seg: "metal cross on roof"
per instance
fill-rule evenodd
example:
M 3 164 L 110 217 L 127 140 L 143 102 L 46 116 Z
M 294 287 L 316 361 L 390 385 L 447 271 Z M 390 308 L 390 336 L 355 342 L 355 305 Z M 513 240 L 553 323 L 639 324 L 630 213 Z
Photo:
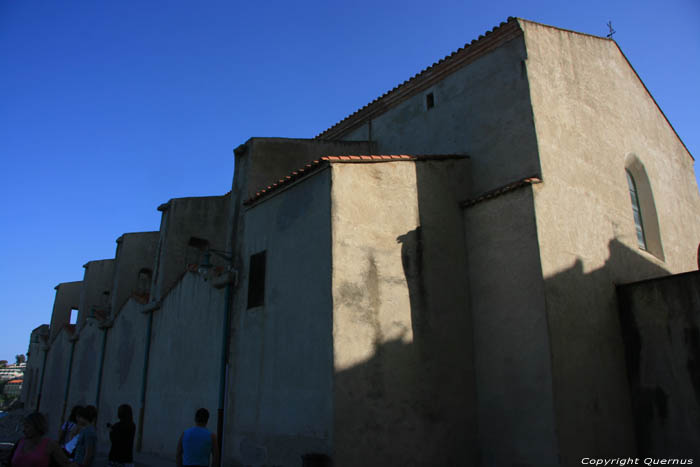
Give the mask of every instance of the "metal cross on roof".
M 612 38 L 613 36 L 616 32 L 613 28 L 612 26 L 612 22 L 610 20 L 607 24 L 607 25 L 609 29 L 609 33 L 605 36 L 608 38 Z

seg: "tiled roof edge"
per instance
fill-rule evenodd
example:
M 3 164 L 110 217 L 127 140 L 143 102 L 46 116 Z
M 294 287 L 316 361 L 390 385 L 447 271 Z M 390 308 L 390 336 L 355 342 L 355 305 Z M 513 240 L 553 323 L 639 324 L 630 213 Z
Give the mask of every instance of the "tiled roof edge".
M 534 176 L 527 177 L 481 194 L 476 197 L 464 201 L 459 205 L 463 208 L 468 208 L 487 200 L 492 199 L 501 195 L 515 190 L 524 186 L 542 183 L 542 180 L 539 175 L 532 175 Z
M 314 139 L 334 139 L 346 132 L 359 126 L 369 119 L 381 113 L 430 86 L 470 62 L 493 50 L 502 44 L 516 37 L 520 36 L 523 32 L 518 22 L 518 18 L 508 17 L 507 21 L 502 23 L 448 55 L 424 69 L 409 79 L 403 82 L 316 136 Z
M 288 186 L 295 181 L 307 176 L 321 168 L 333 163 L 375 163 L 405 161 L 438 160 L 461 159 L 469 158 L 467 155 L 452 154 L 440 155 L 357 155 L 325 156 L 310 162 L 303 167 L 292 172 L 288 175 L 263 189 L 256 192 L 255 195 L 244 201 L 243 205 L 248 206 L 256 202 L 274 192 L 284 187 Z
M 282 187 L 290 184 L 291 183 L 316 171 L 330 162 L 321 159 L 312 161 L 304 166 L 292 172 L 288 175 L 274 183 L 258 191 L 250 198 L 243 202 L 244 206 L 248 206 Z
M 353 163 L 390 162 L 403 160 L 410 161 L 433 160 L 463 159 L 468 157 L 467 155 L 453 154 L 437 155 L 426 154 L 422 155 L 354 155 L 332 156 L 325 156 L 320 159 L 323 161 L 327 161 L 333 163 Z

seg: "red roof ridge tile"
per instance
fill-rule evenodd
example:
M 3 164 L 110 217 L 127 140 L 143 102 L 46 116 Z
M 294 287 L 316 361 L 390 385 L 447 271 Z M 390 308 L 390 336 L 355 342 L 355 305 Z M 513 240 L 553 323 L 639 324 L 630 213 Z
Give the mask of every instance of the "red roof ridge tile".
M 542 183 L 542 178 L 538 175 L 526 177 L 506 184 L 497 188 L 488 191 L 460 203 L 462 208 L 468 208 L 482 202 L 499 196 L 524 186 Z
M 367 163 L 405 161 L 460 159 L 469 157 L 463 154 L 423 155 L 416 155 L 400 154 L 398 155 L 335 155 L 323 156 L 306 164 L 304 168 L 300 168 L 293 171 L 288 175 L 274 183 L 256 191 L 254 195 L 244 201 L 244 205 L 250 205 L 274 191 L 280 189 L 280 187 L 288 185 L 316 170 L 323 166 L 335 163 Z

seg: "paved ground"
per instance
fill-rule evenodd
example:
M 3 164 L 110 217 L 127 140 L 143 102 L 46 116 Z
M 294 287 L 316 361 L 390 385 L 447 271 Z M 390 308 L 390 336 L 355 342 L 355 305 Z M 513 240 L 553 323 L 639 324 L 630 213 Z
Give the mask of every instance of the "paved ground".
M 175 462 L 174 458 L 170 459 L 160 457 L 146 454 L 135 453 L 135 467 L 175 467 Z M 105 453 L 96 457 L 93 467 L 103 467 L 107 466 L 107 454 Z
M 167 459 L 155 456 L 144 454 L 137 454 L 135 456 L 135 467 L 173 467 L 175 463 L 174 459 Z M 107 453 L 103 454 L 98 454 L 93 464 L 93 467 L 106 467 L 108 464 Z M 1 463 L 6 461 L 6 458 L 10 451 L 11 445 L 6 446 L 10 449 L 5 449 L 4 443 L 0 443 L 0 465 L 5 465 Z

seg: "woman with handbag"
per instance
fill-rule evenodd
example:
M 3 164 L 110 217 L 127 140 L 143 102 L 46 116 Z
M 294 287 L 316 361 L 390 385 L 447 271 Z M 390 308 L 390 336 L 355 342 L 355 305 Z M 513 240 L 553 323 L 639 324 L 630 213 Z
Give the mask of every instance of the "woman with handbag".
M 45 437 L 48 427 L 46 419 L 40 412 L 33 412 L 26 416 L 24 420 L 23 427 L 24 437 L 15 446 L 10 458 L 10 467 L 49 467 L 52 462 L 62 467 L 78 467 L 69 461 L 62 449 L 56 441 Z

